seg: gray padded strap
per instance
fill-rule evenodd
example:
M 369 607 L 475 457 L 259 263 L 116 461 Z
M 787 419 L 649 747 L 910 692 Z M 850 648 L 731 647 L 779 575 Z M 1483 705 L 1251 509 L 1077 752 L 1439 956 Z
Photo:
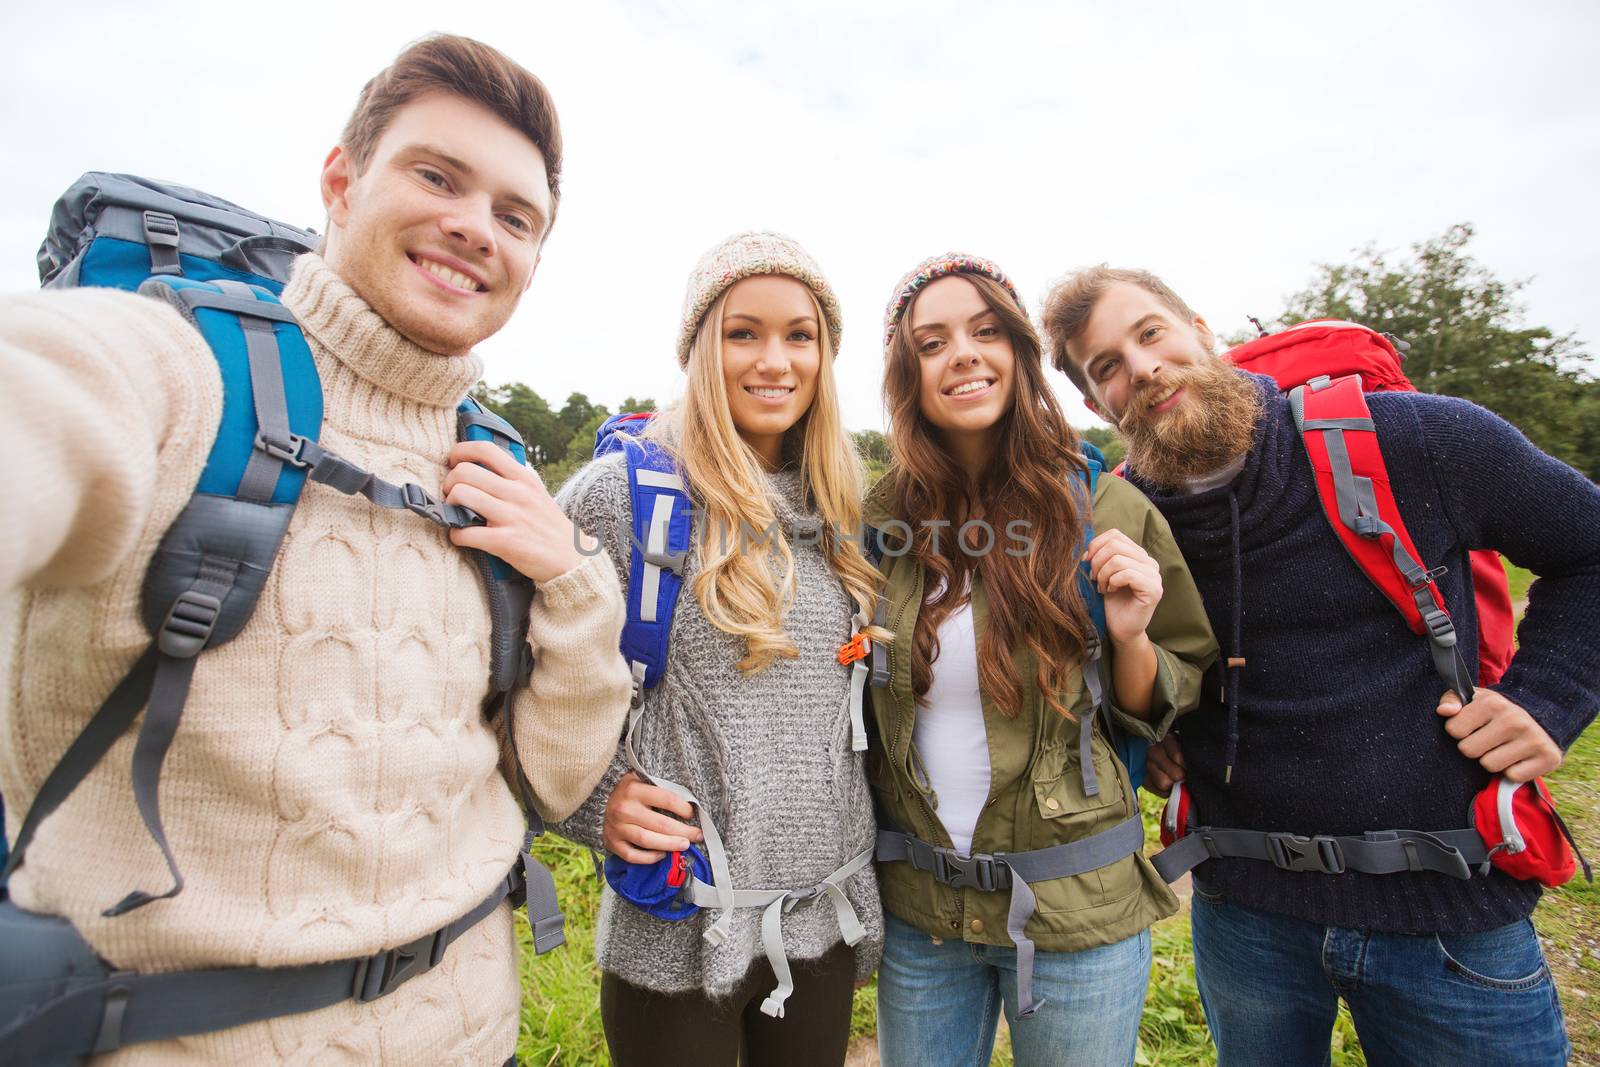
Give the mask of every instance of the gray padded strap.
M 1209 858 L 1239 858 L 1267 861 L 1284 870 L 1331 874 L 1352 870 L 1370 874 L 1426 871 L 1466 880 L 1472 876 L 1471 867 L 1487 861 L 1487 850 L 1476 828 L 1431 832 L 1407 830 L 1373 831 L 1360 836 L 1301 835 L 1236 829 L 1203 827 L 1190 830 L 1185 836 L 1150 859 L 1164 879 L 1170 883 Z
M 286 441 L 291 437 L 280 352 L 272 321 L 250 312 L 240 311 L 238 320 L 245 337 L 251 381 L 253 402 L 260 434 L 267 440 Z M 237 493 L 240 498 L 263 503 L 271 500 L 284 462 L 282 458 L 261 449 L 253 449 Z M 234 280 L 216 280 L 214 284 L 242 302 L 261 303 L 249 286 Z
M 520 879 L 514 870 L 472 911 L 444 927 L 404 945 L 361 958 L 292 967 L 268 968 L 238 967 L 156 974 L 114 973 L 103 979 L 64 984 L 50 999 L 0 1033 L 6 1063 L 66 1062 L 93 1053 L 106 1053 L 133 1044 L 217 1031 L 263 1020 L 325 1008 L 351 998 L 366 1001 L 377 999 L 438 964 L 452 943 L 520 890 Z

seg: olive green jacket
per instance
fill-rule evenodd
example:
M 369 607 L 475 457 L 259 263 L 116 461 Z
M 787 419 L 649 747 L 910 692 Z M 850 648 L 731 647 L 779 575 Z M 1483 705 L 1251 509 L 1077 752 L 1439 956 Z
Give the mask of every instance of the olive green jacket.
M 982 702 L 991 766 L 990 795 L 974 829 L 973 853 L 1015 852 L 1046 848 L 1110 829 L 1137 812 L 1138 803 L 1125 769 L 1098 727 L 1091 741 L 1100 794 L 1085 796 L 1079 766 L 1079 723 L 1095 723 L 1080 674 L 1061 696 L 1077 722 L 1048 709 L 1036 687 L 1034 658 L 1024 647 L 1014 651 L 1013 661 L 1022 684 L 1022 708 L 1015 717 L 1006 717 L 984 693 Z M 1164 593 L 1147 630 L 1159 661 L 1149 719 L 1138 719 L 1117 709 L 1108 684 L 1112 715 L 1128 731 L 1154 741 L 1165 735 L 1175 716 L 1193 709 L 1199 700 L 1201 675 L 1219 653 L 1198 593 L 1164 519 L 1141 493 L 1116 476 L 1101 476 L 1093 500 L 1094 530 L 1121 529 L 1160 563 Z M 917 616 L 925 596 L 923 568 L 908 556 L 885 555 L 887 626 L 896 636 L 889 649 L 890 680 L 886 688 L 870 690 L 878 740 L 867 756 L 869 778 L 887 825 L 938 846 L 952 847 L 912 743 L 916 713 L 909 657 Z M 1127 938 L 1177 910 L 1177 899 L 1141 853 L 1085 874 L 1031 884 L 1038 906 L 1025 930 L 1041 950 L 1074 951 Z M 879 863 L 879 878 L 886 911 L 933 936 L 1008 947 L 1006 920 L 1010 893 L 950 888 L 905 862 Z M 974 575 L 971 600 L 979 644 L 988 622 L 986 591 Z M 886 492 L 875 492 L 867 504 L 867 521 L 880 529 L 898 517 L 888 512 Z

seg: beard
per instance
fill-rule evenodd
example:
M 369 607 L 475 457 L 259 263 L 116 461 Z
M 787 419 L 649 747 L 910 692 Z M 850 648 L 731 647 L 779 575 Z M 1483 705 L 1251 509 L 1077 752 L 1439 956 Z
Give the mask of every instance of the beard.
M 1189 367 L 1168 367 L 1158 380 L 1141 384 L 1132 394 L 1117 427 L 1127 446 L 1129 468 L 1141 478 L 1165 490 L 1178 490 L 1188 481 L 1220 469 L 1246 453 L 1253 443 L 1255 426 L 1262 413 L 1262 402 L 1254 385 L 1218 358 L 1208 357 Z M 1188 393 L 1176 409 L 1158 414 L 1149 410 L 1149 399 L 1177 385 Z

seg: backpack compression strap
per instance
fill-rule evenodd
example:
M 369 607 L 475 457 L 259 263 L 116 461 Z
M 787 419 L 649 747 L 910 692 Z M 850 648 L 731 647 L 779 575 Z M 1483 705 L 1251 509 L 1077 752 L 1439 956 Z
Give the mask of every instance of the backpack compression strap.
M 1336 534 L 1360 569 L 1399 610 L 1415 633 L 1427 636 L 1435 668 L 1444 683 L 1467 703 L 1474 693 L 1470 671 L 1458 647 L 1456 631 L 1434 580 L 1443 570 L 1429 570 L 1421 562 L 1395 501 L 1359 375 L 1338 378 L 1318 377 L 1289 392 L 1290 407 L 1312 467 L 1319 498 Z

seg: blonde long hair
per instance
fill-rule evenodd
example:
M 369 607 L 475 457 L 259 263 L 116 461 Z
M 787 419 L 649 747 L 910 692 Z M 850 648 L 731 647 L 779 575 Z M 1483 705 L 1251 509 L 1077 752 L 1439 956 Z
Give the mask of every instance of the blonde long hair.
M 743 551 L 749 544 L 742 531 L 765 531 L 776 521 L 760 457 L 740 438 L 733 420 L 723 370 L 722 325 L 726 291 L 709 307 L 695 334 L 688 364 L 688 388 L 684 397 L 653 422 L 647 433 L 675 453 L 680 469 L 703 515 L 696 547 L 698 572 L 691 586 L 706 617 L 719 630 L 745 639 L 746 651 L 738 666 L 746 674 L 759 673 L 779 658 L 797 658 L 799 651 L 782 624 L 797 595 L 794 558 L 785 536 L 774 537 L 768 552 Z M 860 549 L 863 479 L 860 461 L 841 420 L 828 329 L 818 330 L 821 353 L 816 394 L 809 409 L 786 435 L 786 444 L 800 433 L 803 495 L 813 503 L 823 524 L 821 544 L 833 570 L 862 615 L 870 621 L 882 578 Z M 811 296 L 819 324 L 827 322 L 819 303 Z

